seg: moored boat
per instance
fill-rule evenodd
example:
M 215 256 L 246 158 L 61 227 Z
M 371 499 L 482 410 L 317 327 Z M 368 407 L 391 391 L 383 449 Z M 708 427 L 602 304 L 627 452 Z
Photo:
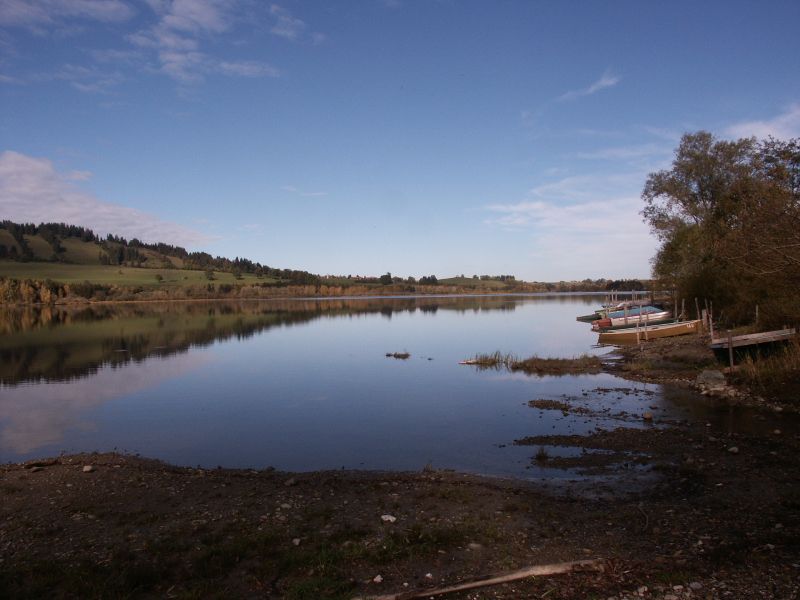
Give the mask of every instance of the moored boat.
M 587 322 L 592 322 L 599 319 L 606 318 L 609 312 L 623 311 L 628 310 L 638 310 L 639 308 L 650 304 L 650 300 L 641 298 L 637 298 L 631 300 L 621 301 L 603 305 L 594 311 L 594 313 L 576 317 L 576 321 Z
M 624 323 L 617 325 L 609 325 L 605 322 L 597 325 L 593 325 L 592 330 L 598 332 L 602 332 L 634 328 L 638 326 L 640 327 L 663 324 L 674 323 L 675 321 L 671 313 L 668 312 L 660 318 L 652 318 L 648 317 L 641 320 L 629 320 L 628 324 Z
M 637 307 L 620 311 L 609 312 L 605 318 L 592 322 L 593 329 L 598 330 L 621 326 L 634 326 L 638 324 L 643 325 L 652 322 L 663 321 L 672 317 L 672 313 L 657 307 L 649 306 Z
M 633 344 L 657 338 L 677 336 L 700 332 L 702 329 L 702 320 L 673 322 L 650 325 L 640 325 L 616 330 L 601 332 L 598 339 L 599 343 L 608 344 Z

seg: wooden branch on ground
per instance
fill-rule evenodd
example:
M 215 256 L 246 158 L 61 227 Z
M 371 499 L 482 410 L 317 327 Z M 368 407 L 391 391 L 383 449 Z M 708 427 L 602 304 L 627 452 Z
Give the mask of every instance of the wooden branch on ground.
M 409 600 L 443 595 L 483 587 L 487 587 L 520 580 L 530 577 L 563 574 L 574 572 L 602 572 L 605 568 L 605 561 L 600 559 L 567 562 L 533 566 L 502 574 L 492 575 L 447 587 L 376 596 L 359 596 L 352 600 Z

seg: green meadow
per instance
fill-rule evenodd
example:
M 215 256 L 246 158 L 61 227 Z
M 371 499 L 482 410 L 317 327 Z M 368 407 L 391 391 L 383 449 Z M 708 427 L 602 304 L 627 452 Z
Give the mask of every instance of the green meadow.
M 214 278 L 211 282 L 206 276 L 205 271 L 180 269 L 156 268 L 143 268 L 111 265 L 54 263 L 48 262 L 21 262 L 6 260 L 0 260 L 0 277 L 19 279 L 44 280 L 48 279 L 60 283 L 77 283 L 87 281 L 98 284 L 111 285 L 155 287 L 176 287 L 212 283 L 251 283 L 275 283 L 277 279 L 269 277 L 257 277 L 252 274 L 242 274 L 239 280 L 232 273 L 214 272 Z

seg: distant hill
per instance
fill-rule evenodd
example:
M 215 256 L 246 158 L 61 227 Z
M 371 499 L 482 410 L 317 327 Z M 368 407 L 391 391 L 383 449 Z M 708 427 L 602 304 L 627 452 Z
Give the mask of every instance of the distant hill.
M 650 282 L 635 280 L 586 279 L 581 281 L 527 282 L 518 280 L 512 275 L 462 275 L 438 280 L 435 275 L 401 278 L 388 272 L 380 277 L 356 275 L 321 276 L 304 271 L 274 268 L 243 258 L 214 257 L 206 252 L 189 252 L 184 248 L 164 243 L 145 243 L 137 239 L 128 240 L 116 235 L 99 236 L 88 228 L 60 223 L 20 224 L 5 220 L 0 223 L 0 302 L 47 303 L 53 298 L 79 297 L 96 300 L 195 298 L 266 297 L 284 294 L 315 296 L 366 295 L 613 291 L 649 289 Z
M 273 268 L 244 258 L 215 257 L 205 252 L 189 252 L 184 248 L 164 243 L 145 243 L 135 238 L 130 240 L 110 234 L 103 239 L 88 228 L 60 223 L 20 224 L 5 220 L 0 223 L 0 259 L 24 262 L 39 262 L 97 266 L 115 265 L 129 267 L 157 269 L 180 269 L 198 271 L 214 271 L 230 273 L 236 276 L 247 274 L 275 279 L 287 283 L 303 285 L 317 283 L 320 277 L 305 271 Z

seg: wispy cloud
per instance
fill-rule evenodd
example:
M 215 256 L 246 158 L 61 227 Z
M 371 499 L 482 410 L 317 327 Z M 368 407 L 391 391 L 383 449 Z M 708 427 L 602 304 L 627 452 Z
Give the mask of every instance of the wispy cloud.
M 558 100 L 564 101 L 576 99 L 580 97 L 592 95 L 602 90 L 615 86 L 621 81 L 621 77 L 614 75 L 607 70 L 599 79 L 587 87 L 577 90 L 569 91 L 558 97 Z
M 164 242 L 193 247 L 211 240 L 209 236 L 183 226 L 131 208 L 107 202 L 76 186 L 74 182 L 88 179 L 92 174 L 82 171 L 74 171 L 64 174 L 58 172 L 50 161 L 11 151 L 5 151 L 0 154 L 0 213 L 6 218 L 20 222 L 41 222 L 45 214 L 47 221 L 63 222 L 90 227 L 101 235 L 112 233 L 149 242 Z
M 118 22 L 125 21 L 133 17 L 135 13 L 130 5 L 120 0 L 1 0 L 0 5 L 0 25 L 22 27 L 39 34 L 43 34 L 50 30 L 61 28 L 68 22 L 84 19 L 105 22 Z
M 265 62 L 249 60 L 240 61 L 222 60 L 212 56 L 201 49 L 201 43 L 210 37 L 231 31 L 236 20 L 237 0 L 147 0 L 158 17 L 158 22 L 150 28 L 142 30 L 128 36 L 128 41 L 141 48 L 155 52 L 159 65 L 158 70 L 179 82 L 185 84 L 202 82 L 209 73 L 248 77 L 279 76 L 279 70 Z
M 647 133 L 653 136 L 672 143 L 676 143 L 682 138 L 682 133 L 680 130 L 669 128 L 665 128 L 649 126 L 646 126 L 642 129 Z
M 295 17 L 286 9 L 274 3 L 270 8 L 270 14 L 274 17 L 275 22 L 270 31 L 275 35 L 294 41 L 303 33 L 306 28 L 306 23 L 300 19 Z
M 618 175 L 574 176 L 541 185 L 530 190 L 526 199 L 518 202 L 490 204 L 483 208 L 494 216 L 485 220 L 487 225 L 530 236 L 530 242 L 521 246 L 529 259 L 539 265 L 540 277 L 582 278 L 591 274 L 615 277 L 646 277 L 649 272 L 649 260 L 655 250 L 656 243 L 640 218 L 641 201 L 638 195 L 644 180 L 643 173 L 631 173 Z M 626 256 L 624 273 L 614 262 L 613 256 Z
M 589 160 L 632 160 L 646 158 L 656 156 L 663 156 L 670 155 L 672 151 L 671 148 L 663 145 L 649 143 L 636 145 L 605 148 L 589 152 L 580 152 L 576 154 L 577 158 Z
M 303 191 L 294 186 L 290 185 L 285 185 L 281 189 L 292 194 L 304 197 L 323 197 L 328 195 L 328 193 L 323 191 L 315 191 L 313 192 Z
M 296 17 L 286 8 L 277 4 L 271 4 L 269 10 L 269 15 L 272 20 L 272 24 L 269 29 L 270 33 L 293 42 L 309 42 L 314 45 L 318 45 L 326 41 L 327 37 L 324 33 L 310 31 L 306 22 Z
M 88 21 L 111 23 L 130 21 L 136 26 L 124 36 L 127 46 L 113 48 L 93 48 L 86 51 L 93 62 L 84 67 L 86 73 L 18 75 L 6 68 L 0 76 L 1 84 L 25 84 L 57 80 L 67 80 L 73 88 L 83 92 L 107 92 L 124 79 L 143 74 L 163 74 L 184 85 L 201 83 L 210 75 L 250 78 L 279 77 L 282 71 L 258 57 L 233 57 L 215 50 L 227 43 L 228 49 L 246 47 L 242 33 L 247 26 L 295 42 L 317 45 L 327 40 L 325 34 L 312 31 L 305 22 L 280 5 L 255 2 L 251 0 L 142 0 L 141 4 L 116 0 L 0 0 L 0 26 L 23 28 L 38 35 L 56 31 L 81 32 Z M 0 48 L 7 45 L 6 59 L 15 52 L 13 42 L 0 31 Z M 0 59 L 0 66 L 10 66 L 9 61 Z M 114 68 L 114 73 L 103 76 L 103 71 Z M 74 69 L 74 65 L 66 65 L 63 69 Z
M 800 137 L 800 103 L 796 103 L 789 106 L 783 113 L 771 119 L 741 122 L 730 126 L 725 130 L 726 134 L 737 138 L 754 136 L 758 138 L 766 138 L 770 136 L 780 139 L 787 139 Z
M 271 65 L 254 61 L 244 61 L 234 62 L 220 61 L 217 65 L 217 71 L 222 74 L 246 77 L 264 77 L 262 76 L 277 77 L 280 75 L 280 71 Z
M 90 93 L 109 93 L 111 89 L 125 81 L 125 76 L 118 70 L 107 70 L 92 66 L 86 66 L 71 64 L 65 64 L 55 71 L 42 73 L 34 73 L 27 75 L 26 79 L 16 82 L 21 84 L 60 81 L 68 82 L 75 90 Z

